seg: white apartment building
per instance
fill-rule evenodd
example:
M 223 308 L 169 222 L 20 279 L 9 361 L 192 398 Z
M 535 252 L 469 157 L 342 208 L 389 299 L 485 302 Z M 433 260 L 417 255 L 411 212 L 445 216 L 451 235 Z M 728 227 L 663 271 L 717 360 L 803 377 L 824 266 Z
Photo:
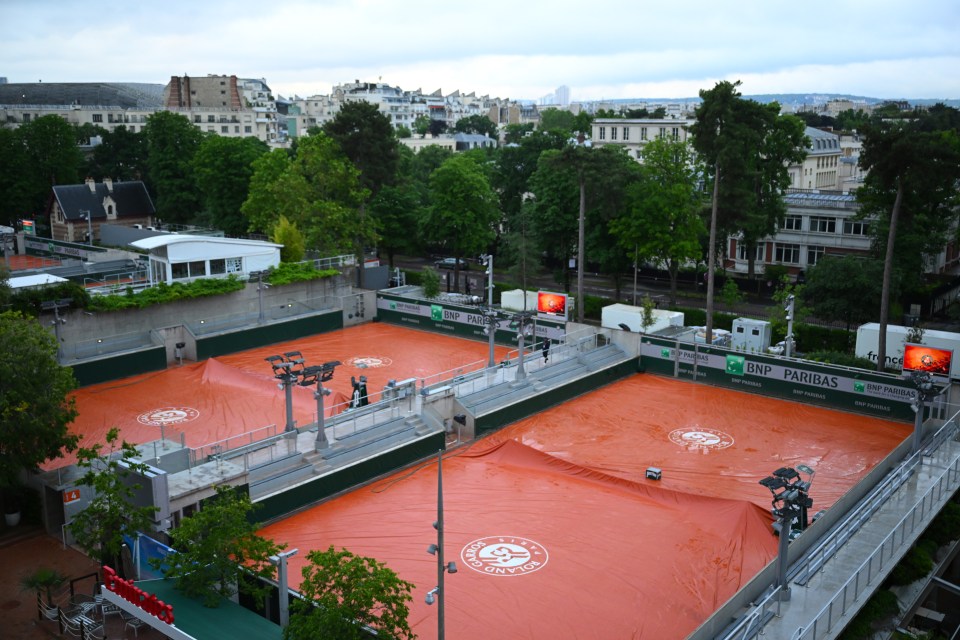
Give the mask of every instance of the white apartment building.
M 594 146 L 615 145 L 626 148 L 630 157 L 640 159 L 643 147 L 650 141 L 659 138 L 685 141 L 689 139 L 688 128 L 694 121 L 690 119 L 633 119 L 599 118 L 594 120 L 592 124 L 591 137 Z
M 840 142 L 840 137 L 836 134 L 806 126 L 805 134 L 810 140 L 806 158 L 800 165 L 790 165 L 789 170 L 791 182 L 791 188 L 800 189 L 839 190 L 840 186 L 841 162 L 842 152 Z

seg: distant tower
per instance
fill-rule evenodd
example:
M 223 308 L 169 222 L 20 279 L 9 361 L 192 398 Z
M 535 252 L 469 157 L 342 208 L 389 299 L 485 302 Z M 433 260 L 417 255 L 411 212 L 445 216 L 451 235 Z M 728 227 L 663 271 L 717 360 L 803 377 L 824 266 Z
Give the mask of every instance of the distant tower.
M 568 86 L 562 85 L 556 89 L 555 95 L 557 104 L 563 108 L 568 107 L 570 103 L 570 90 Z

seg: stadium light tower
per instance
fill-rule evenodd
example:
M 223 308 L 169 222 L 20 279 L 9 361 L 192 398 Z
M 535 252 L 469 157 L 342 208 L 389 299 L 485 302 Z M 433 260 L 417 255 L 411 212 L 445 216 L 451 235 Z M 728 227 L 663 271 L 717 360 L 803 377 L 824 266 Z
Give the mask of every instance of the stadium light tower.
M 454 561 L 446 563 L 444 559 L 444 532 L 442 478 L 442 459 L 443 449 L 438 451 L 438 481 L 437 520 L 433 525 L 437 532 L 437 543 L 429 546 L 427 550 L 431 555 L 435 555 L 437 559 L 438 584 L 426 594 L 425 603 L 431 606 L 435 601 L 438 605 L 438 640 L 444 640 L 445 635 L 444 604 L 445 591 L 444 586 L 444 578 L 446 573 L 453 574 L 457 572 L 457 567 Z
M 524 367 L 524 338 L 533 335 L 534 331 L 534 324 L 535 320 L 533 311 L 524 311 L 515 314 L 511 320 L 510 328 L 517 330 L 519 343 L 518 348 L 519 355 L 518 360 L 518 370 L 515 378 L 515 382 L 520 382 L 525 380 L 526 374 Z
M 789 541 L 801 532 L 808 526 L 807 512 L 813 503 L 808 494 L 814 472 L 808 466 L 798 465 L 799 472 L 795 469 L 788 467 L 779 468 L 771 475 L 758 482 L 769 489 L 772 495 L 772 514 L 779 520 L 773 524 L 774 533 L 779 535 L 776 582 L 774 587 L 779 589 L 778 601 L 790 601 L 790 588 L 786 577 L 788 565 L 788 553 Z M 803 480 L 800 472 L 808 474 L 807 480 Z
M 317 401 L 317 419 L 318 431 L 315 442 L 315 449 L 319 451 L 328 447 L 328 442 L 325 435 L 324 396 L 329 395 L 331 391 L 323 386 L 323 382 L 327 382 L 333 377 L 335 368 L 340 365 L 341 361 L 332 361 L 319 365 L 306 367 L 301 374 L 300 386 L 310 386 L 316 384 L 316 388 L 314 392 L 314 397 Z
M 285 432 L 295 432 L 296 429 L 293 418 L 292 387 L 302 372 L 304 359 L 299 351 L 292 351 L 279 355 L 268 356 L 264 359 L 271 364 L 275 378 L 280 381 L 278 386 L 285 391 L 286 419 Z
M 911 404 L 911 408 L 915 413 L 914 431 L 912 441 L 912 453 L 919 453 L 922 440 L 923 425 L 925 412 L 925 404 L 935 398 L 948 387 L 938 388 L 933 384 L 932 376 L 929 371 L 913 370 L 910 375 L 911 380 L 916 387 L 914 400 Z

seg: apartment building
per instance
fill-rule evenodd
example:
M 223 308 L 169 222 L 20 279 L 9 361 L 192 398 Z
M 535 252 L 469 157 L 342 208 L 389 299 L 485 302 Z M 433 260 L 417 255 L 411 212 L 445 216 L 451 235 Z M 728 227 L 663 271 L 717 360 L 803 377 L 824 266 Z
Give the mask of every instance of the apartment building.
M 624 147 L 632 158 L 640 159 L 642 155 L 642 149 L 648 142 L 657 138 L 668 138 L 674 140 L 688 141 L 689 137 L 688 128 L 695 120 L 670 118 L 662 119 L 639 119 L 597 118 L 592 122 L 591 138 L 594 146 L 615 145 Z

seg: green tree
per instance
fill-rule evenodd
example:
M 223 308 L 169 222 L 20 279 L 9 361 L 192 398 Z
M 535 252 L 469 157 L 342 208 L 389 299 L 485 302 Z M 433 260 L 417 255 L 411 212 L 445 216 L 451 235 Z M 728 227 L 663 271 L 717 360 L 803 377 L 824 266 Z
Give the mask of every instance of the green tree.
M 284 640 L 311 640 L 315 638 L 336 638 L 340 640 L 362 640 L 367 637 L 364 627 L 373 628 L 377 637 L 398 640 L 415 638 L 408 621 L 413 584 L 402 579 L 386 565 L 374 559 L 355 555 L 344 549 L 338 551 L 332 546 L 325 551 L 313 550 L 306 556 L 310 563 L 302 569 L 303 578 L 299 589 L 304 598 L 292 601 L 290 624 L 284 631 Z
M 884 267 L 880 306 L 878 353 L 878 370 L 882 370 L 886 354 L 886 329 L 890 314 L 890 302 L 895 269 L 899 266 L 902 274 L 908 277 L 923 273 L 923 256 L 941 250 L 957 218 L 958 195 L 956 184 L 960 177 L 960 138 L 958 131 L 960 111 L 943 108 L 910 121 L 880 121 L 868 128 L 860 161 L 861 167 L 868 172 L 863 186 L 857 190 L 857 198 L 861 205 L 860 215 L 875 221 L 870 226 L 876 248 L 884 253 Z
M 338 144 L 321 132 L 299 140 L 295 157 L 291 159 L 281 150 L 275 150 L 255 160 L 248 198 L 240 209 L 250 221 L 250 229 L 270 234 L 282 215 L 303 232 L 308 246 L 329 253 L 339 253 L 352 251 L 357 240 L 373 242 L 375 231 L 371 225 L 363 224 L 357 212 L 368 193 L 359 185 L 359 171 L 342 153 Z
M 396 127 L 395 135 L 399 139 L 408 139 L 412 137 L 412 132 L 410 128 L 405 125 L 401 124 Z
M 155 567 L 165 566 L 165 578 L 175 580 L 175 587 L 189 597 L 201 599 L 206 607 L 216 608 L 226 598 L 230 598 L 240 591 L 262 603 L 269 588 L 260 579 L 273 579 L 276 571 L 268 558 L 286 548 L 286 544 L 278 544 L 257 534 L 260 524 L 252 522 L 250 518 L 256 507 L 248 496 L 231 487 L 218 486 L 216 496 L 204 502 L 200 510 L 182 520 L 180 526 L 170 531 L 176 553 L 168 555 L 157 563 Z
M 269 150 L 266 144 L 254 137 L 234 138 L 219 136 L 208 136 L 202 140 L 193 158 L 193 172 L 197 188 L 201 196 L 203 205 L 210 218 L 211 225 L 223 230 L 227 235 L 238 236 L 245 233 L 248 224 L 241 212 L 241 207 L 247 198 L 254 161 Z
M 448 126 L 445 120 L 435 119 L 431 118 L 429 121 L 428 132 L 433 136 L 439 136 L 443 134 L 447 131 Z
M 159 111 L 148 116 L 144 131 L 147 142 L 149 181 L 156 195 L 155 206 L 158 217 L 168 222 L 189 223 L 201 208 L 201 197 L 194 179 L 193 159 L 199 148 L 203 135 L 185 116 L 168 111 Z
M 540 121 L 538 129 L 542 131 L 561 130 L 569 137 L 573 133 L 574 129 L 575 116 L 571 111 L 554 108 L 549 108 L 540 112 Z
M 701 254 L 700 241 L 706 230 L 700 215 L 703 205 L 703 197 L 697 186 L 703 170 L 687 142 L 659 138 L 652 141 L 644 147 L 641 179 L 630 189 L 629 202 L 625 214 L 612 221 L 611 228 L 622 248 L 639 260 L 652 260 L 665 267 L 670 277 L 670 305 L 675 307 L 679 268 L 690 260 L 698 260 Z
M 750 258 L 748 269 L 752 278 L 754 271 L 753 249 L 761 238 L 774 232 L 785 214 L 781 192 L 790 183 L 786 164 L 804 159 L 807 141 L 803 134 L 803 123 L 792 116 L 780 116 L 777 102 L 764 105 L 742 98 L 737 88 L 741 82 L 722 81 L 710 90 L 700 90 L 702 102 L 696 111 L 697 121 L 690 128 L 693 138 L 693 146 L 706 165 L 713 168 L 708 263 L 707 312 L 707 341 L 712 338 L 715 264 L 718 252 L 718 238 L 738 232 Z
M 821 258 L 814 267 L 807 270 L 803 296 L 803 302 L 813 315 L 822 320 L 844 322 L 848 331 L 854 326 L 870 321 L 876 314 L 876 301 L 881 297 L 882 287 L 883 263 L 868 256 L 828 256 Z
M 26 151 L 20 133 L 16 130 L 4 128 L 0 128 L 0 194 L 4 194 L 0 201 L 0 219 L 7 226 L 14 226 L 15 221 L 37 212 L 31 205 L 29 167 Z
M 421 223 L 421 231 L 427 239 L 443 246 L 453 257 L 462 258 L 466 255 L 475 255 L 484 251 L 495 235 L 493 227 L 497 219 L 496 197 L 482 168 L 470 155 L 453 155 L 432 173 L 430 181 L 432 203 Z M 454 268 L 454 286 L 459 288 L 459 259 Z
M 498 137 L 498 132 L 497 125 L 485 115 L 472 115 L 460 119 L 455 123 L 454 130 L 460 133 L 471 133 L 485 135 L 496 140 Z
M 56 339 L 39 322 L 12 311 L 0 312 L 0 344 L 4 345 L 0 353 L 0 378 L 3 382 L 0 398 L 0 491 L 6 493 L 18 485 L 22 471 L 32 471 L 44 461 L 60 457 L 63 451 L 73 451 L 79 438 L 67 429 L 77 414 L 73 399 L 68 395 L 76 385 L 72 370 L 58 364 Z
M 146 180 L 147 148 L 145 135 L 141 132 L 134 132 L 122 125 L 117 127 L 112 131 L 105 131 L 102 135 L 102 142 L 94 148 L 90 165 L 91 175 L 98 180 L 108 177 L 118 181 Z
M 303 235 L 294 223 L 290 222 L 285 216 L 281 215 L 273 231 L 271 238 L 273 242 L 284 245 L 281 249 L 281 262 L 299 262 L 303 260 L 305 253 L 305 240 Z
M 78 183 L 84 161 L 75 139 L 73 126 L 57 115 L 48 115 L 39 118 L 20 127 L 17 132 L 25 152 L 26 171 L 21 174 L 23 182 L 21 188 L 25 194 L 28 211 L 37 214 L 45 211 L 47 203 L 51 195 L 51 187 L 55 185 L 68 185 Z
M 390 119 L 380 111 L 377 105 L 364 101 L 346 102 L 333 119 L 325 123 L 323 127 L 324 133 L 336 142 L 346 156 L 358 168 L 360 184 L 368 191 L 370 196 L 375 196 L 383 186 L 393 184 L 396 178 L 399 157 L 398 144 Z
M 535 127 L 534 123 L 525 123 L 523 124 L 508 124 L 504 130 L 504 142 L 508 144 L 517 144 L 527 135 L 528 135 L 534 131 Z
M 413 131 L 423 138 L 430 130 L 431 119 L 425 115 L 418 115 L 413 122 Z
M 376 222 L 379 236 L 378 249 L 381 254 L 386 254 L 390 268 L 394 267 L 395 255 L 399 252 L 415 248 L 416 242 L 415 234 L 410 234 L 410 229 L 416 228 L 419 215 L 422 211 L 420 194 L 412 181 L 395 186 L 385 186 L 370 203 L 369 211 L 371 216 Z
M 67 526 L 79 546 L 90 556 L 98 559 L 102 565 L 110 565 L 115 568 L 122 567 L 120 557 L 124 534 L 132 536 L 151 527 L 157 508 L 151 505 L 137 505 L 137 495 L 142 487 L 140 479 L 148 473 L 148 465 L 138 461 L 140 454 L 134 445 L 120 439 L 120 431 L 115 427 L 107 431 L 106 446 L 98 442 L 89 448 L 81 447 L 77 455 L 77 464 L 85 473 L 77 483 L 92 490 L 92 499 Z

